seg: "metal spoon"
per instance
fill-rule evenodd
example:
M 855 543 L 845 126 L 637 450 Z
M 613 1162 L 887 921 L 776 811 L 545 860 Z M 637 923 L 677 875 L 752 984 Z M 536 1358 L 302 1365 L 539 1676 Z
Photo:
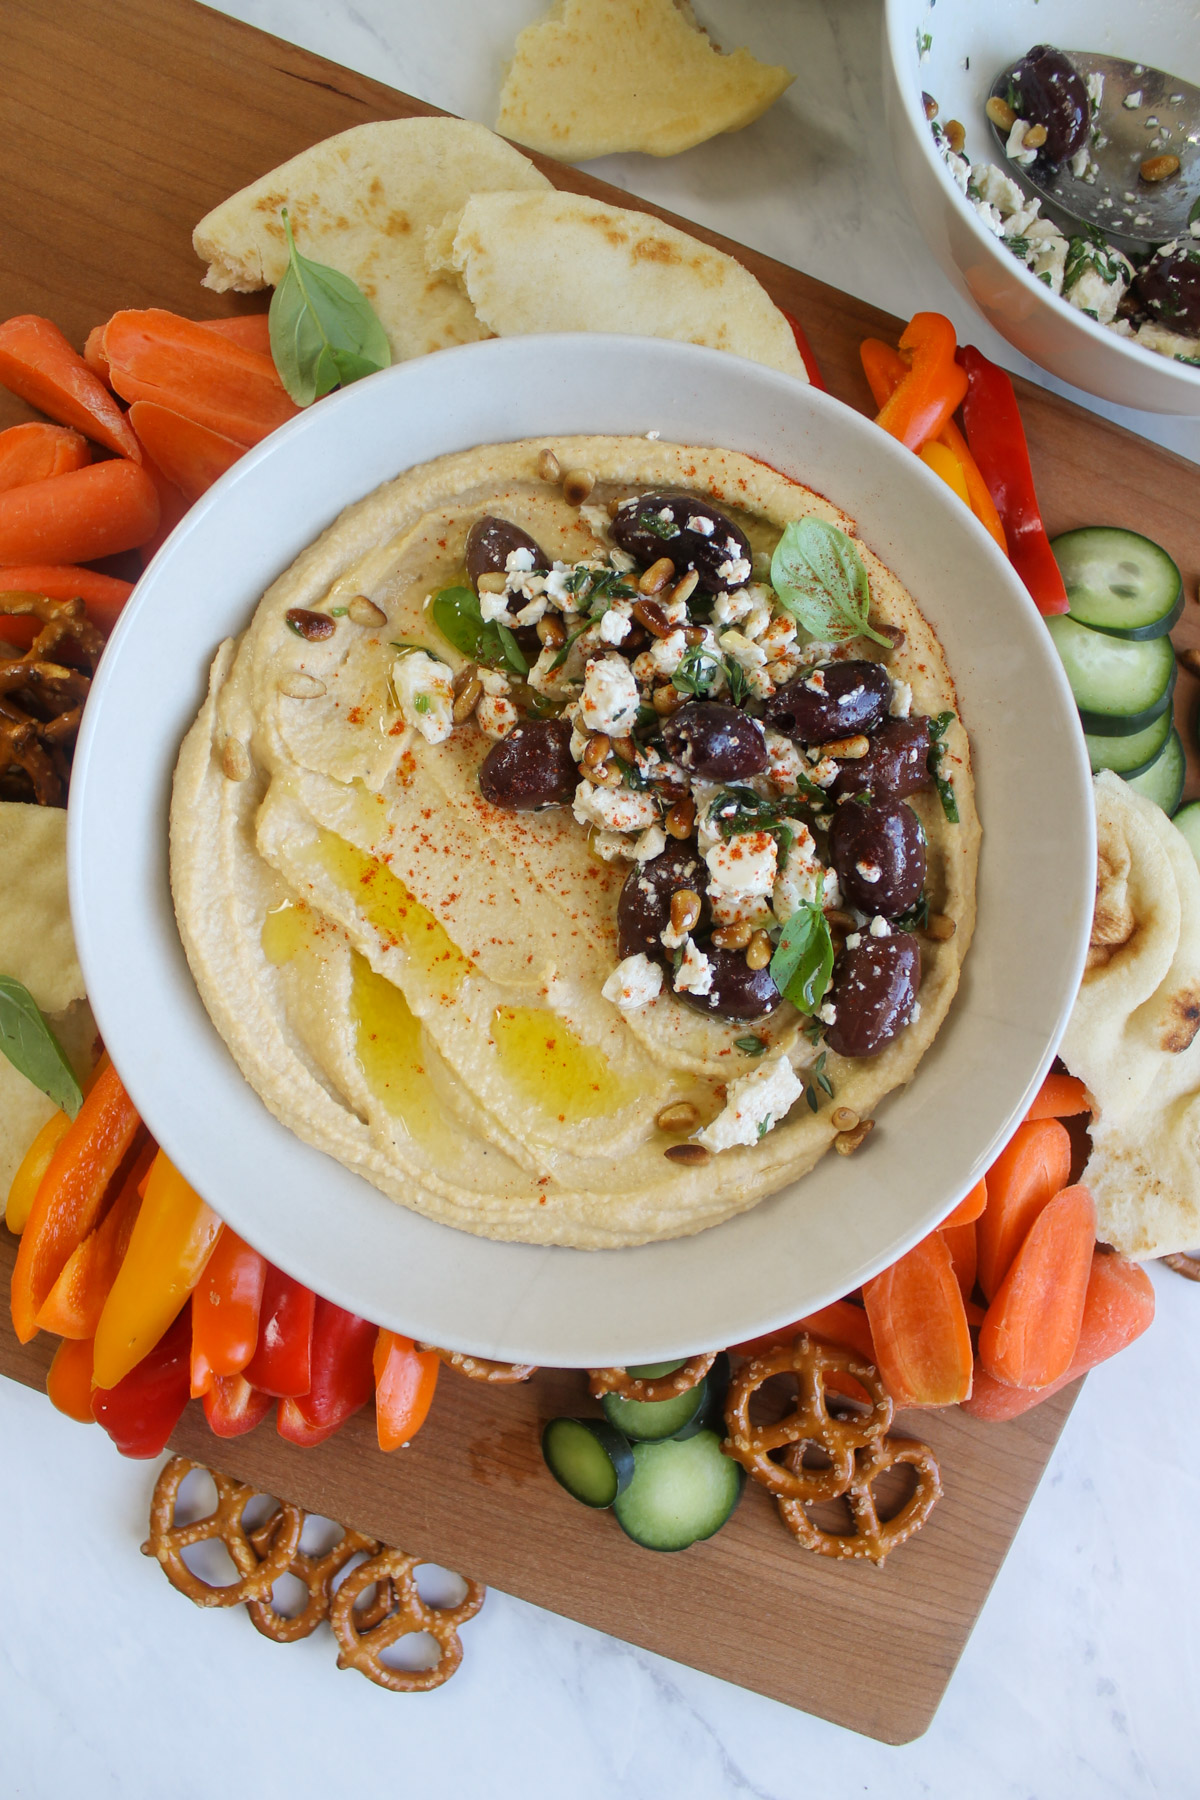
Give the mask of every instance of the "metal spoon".
M 1067 162 L 1053 172 L 1005 159 L 1003 169 L 1027 191 L 1043 200 L 1043 211 L 1070 236 L 1082 226 L 1097 228 L 1114 247 L 1134 256 L 1143 257 L 1162 244 L 1188 235 L 1190 218 L 1200 218 L 1200 87 L 1145 65 L 1083 51 L 1065 52 L 1085 83 L 1091 75 L 1104 77 L 1100 105 L 1093 105 L 1087 171 L 1076 177 Z M 1157 183 L 1140 176 L 1142 163 L 1158 154 L 1178 157 L 1180 171 Z M 998 74 L 990 93 L 1007 100 L 1015 64 Z M 1009 134 L 992 123 L 992 131 L 1003 154 Z

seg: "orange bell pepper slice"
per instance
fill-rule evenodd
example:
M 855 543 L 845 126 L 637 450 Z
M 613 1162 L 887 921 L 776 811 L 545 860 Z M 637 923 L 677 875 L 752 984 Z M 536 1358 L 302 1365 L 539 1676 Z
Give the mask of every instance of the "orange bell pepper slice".
M 46 1392 L 55 1408 L 78 1423 L 95 1423 L 92 1405 L 93 1347 L 91 1338 L 63 1340 L 59 1345 L 46 1376 Z
M 217 1216 L 192 1189 L 160 1149 L 151 1168 L 127 1252 L 102 1311 L 95 1335 L 95 1380 L 99 1389 L 114 1389 L 164 1337 L 200 1279 L 222 1226 Z
M 919 312 L 910 320 L 899 340 L 899 353 L 908 366 L 905 375 L 881 406 L 876 422 L 915 453 L 939 435 L 965 397 L 968 383 L 965 371 L 956 364 L 957 337 L 953 324 L 941 314 Z
M 381 1450 L 392 1451 L 408 1443 L 424 1422 L 430 1409 L 437 1383 L 440 1360 L 434 1352 L 417 1350 L 412 1339 L 382 1328 L 378 1332 L 373 1355 L 378 1443 Z
M 222 1230 L 192 1298 L 191 1394 L 194 1398 L 206 1393 L 215 1378 L 240 1374 L 250 1362 L 258 1342 L 260 1314 L 268 1266 L 265 1260 L 226 1225 Z
M 125 1257 L 141 1203 L 140 1187 L 156 1155 L 157 1145 L 148 1137 L 121 1184 L 119 1192 L 100 1223 L 72 1253 L 37 1316 L 38 1328 L 69 1339 L 93 1339 L 108 1294 Z
M 107 1065 L 85 1098 L 77 1116 L 54 1149 L 34 1199 L 20 1242 L 12 1279 L 11 1301 L 13 1326 L 20 1342 L 29 1342 L 37 1331 L 37 1316 L 72 1251 L 86 1238 L 102 1216 L 111 1181 L 132 1145 L 141 1122 L 113 1066 Z

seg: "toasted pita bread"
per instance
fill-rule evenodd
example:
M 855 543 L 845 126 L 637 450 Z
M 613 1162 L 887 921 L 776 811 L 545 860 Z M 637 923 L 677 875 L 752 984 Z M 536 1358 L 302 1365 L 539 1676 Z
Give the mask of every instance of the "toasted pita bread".
M 478 193 L 429 236 L 428 256 L 431 273 L 456 272 L 482 327 L 499 336 L 594 331 L 678 339 L 732 352 L 807 381 L 808 376 L 786 319 L 752 275 L 733 259 L 645 213 L 620 208 L 577 194 L 552 191 L 544 193 Z
M 1097 1105 L 1091 1129 L 1092 1151 L 1084 1176 L 1096 1199 L 1098 1236 L 1129 1256 L 1144 1260 L 1200 1244 L 1200 871 L 1188 844 L 1162 811 L 1110 772 L 1095 781 L 1098 845 L 1097 895 L 1089 963 L 1060 1052 L 1069 1069 L 1083 1080 Z
M 288 262 L 280 209 L 287 205 L 297 245 L 304 254 L 350 276 L 370 300 L 384 328 L 396 361 L 487 336 L 458 283 L 430 276 L 423 256 L 427 231 L 478 191 L 544 189 L 550 183 L 526 158 L 481 125 L 454 119 L 417 118 L 367 123 L 320 142 L 227 199 L 199 222 L 192 237 L 196 252 L 209 266 L 203 284 L 218 291 L 248 292 L 279 284 Z
M 757 119 L 795 79 L 786 69 L 762 64 L 746 49 L 723 55 L 698 24 L 686 0 L 558 0 L 550 14 L 520 34 L 501 95 L 498 131 L 534 148 L 572 163 L 619 151 L 642 151 L 661 156 L 674 154 L 721 133 L 737 130 Z

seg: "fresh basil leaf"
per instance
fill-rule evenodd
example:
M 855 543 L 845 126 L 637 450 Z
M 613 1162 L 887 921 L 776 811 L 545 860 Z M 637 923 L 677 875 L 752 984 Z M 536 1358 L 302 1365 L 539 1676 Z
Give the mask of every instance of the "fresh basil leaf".
M 571 648 L 575 642 L 589 627 L 590 621 L 586 621 L 569 633 L 560 649 L 550 663 L 550 670 L 554 671 L 561 667 L 567 660 Z
M 671 679 L 676 690 L 698 696 L 707 695 L 715 683 L 719 674 L 725 667 L 725 658 L 705 644 L 698 644 L 687 648 Z
M 515 636 L 509 627 L 497 621 L 495 628 L 501 645 L 504 660 L 515 673 L 523 677 L 529 674 L 529 665 L 517 642 Z
M 833 965 L 833 948 L 829 928 L 819 901 L 802 902 L 786 923 L 770 964 L 770 975 L 784 996 L 801 1012 L 810 1015 L 816 1013 L 829 986 Z
M 390 647 L 395 648 L 402 656 L 418 652 L 425 654 L 433 661 L 445 664 L 445 659 L 435 650 L 423 643 L 413 640 L 390 640 Z
M 767 1048 L 765 1040 L 755 1035 L 751 1034 L 734 1040 L 734 1047 L 746 1055 L 753 1056 L 760 1056 Z
M 931 720 L 930 725 L 931 746 L 927 759 L 927 766 L 934 779 L 945 817 L 951 823 L 960 823 L 960 817 L 952 780 L 944 776 L 941 771 L 946 748 L 943 736 L 956 716 L 953 711 L 945 711 Z
M 29 991 L 14 977 L 0 976 L 0 1051 L 18 1071 L 73 1119 L 82 1104 L 82 1092 L 64 1052 Z
M 286 207 L 281 212 L 288 247 L 289 265 L 273 295 L 269 311 L 269 332 L 272 357 L 287 393 L 296 405 L 305 407 L 334 388 L 346 385 L 391 365 L 391 353 L 387 336 L 369 301 L 352 279 L 339 271 L 302 256 L 296 248 Z
M 442 590 L 434 596 L 430 606 L 430 615 L 435 626 L 454 648 L 471 660 L 492 667 L 502 666 L 508 661 L 498 625 L 483 620 L 478 597 L 472 588 L 455 587 Z
M 789 523 L 775 548 L 771 564 L 771 582 L 784 608 L 820 640 L 841 642 L 862 635 L 890 648 L 889 640 L 873 630 L 868 623 L 869 587 L 865 566 L 849 536 L 837 527 L 812 517 Z

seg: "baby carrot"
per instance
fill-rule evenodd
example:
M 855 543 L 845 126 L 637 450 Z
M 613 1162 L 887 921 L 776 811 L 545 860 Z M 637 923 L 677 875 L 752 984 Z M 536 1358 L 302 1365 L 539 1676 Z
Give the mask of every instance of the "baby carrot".
M 1095 1206 L 1088 1188 L 1075 1185 L 1056 1195 L 1037 1216 L 987 1311 L 980 1331 L 979 1354 L 982 1367 L 993 1377 L 1020 1387 L 1043 1389 L 1060 1378 L 1071 1365 L 1078 1346 L 1095 1240 Z
M 0 493 L 0 565 L 88 562 L 142 545 L 152 536 L 159 522 L 159 499 L 152 481 L 139 464 L 142 451 L 137 447 L 138 461 L 108 460 Z
M 87 363 L 76 353 L 55 323 L 35 315 L 19 315 L 0 324 L 0 384 L 62 424 L 71 426 L 125 458 L 140 459 L 138 444 L 119 406 Z
M 936 1230 L 864 1287 L 864 1298 L 875 1350 L 875 1360 L 885 1384 L 898 1406 L 948 1406 L 964 1399 L 971 1393 L 973 1355 L 964 1304 L 948 1246 Z
M 197 321 L 207 330 L 215 332 L 241 347 L 267 356 L 271 356 L 269 326 L 269 313 L 265 312 L 236 315 L 221 319 Z
M 53 599 L 83 599 L 89 621 L 107 637 L 133 589 L 131 583 L 85 568 L 53 563 L 0 567 L 0 593 L 31 593 Z M 38 627 L 33 619 L 0 616 L 0 639 L 13 643 L 22 649 L 28 648 Z
M 977 1267 L 977 1229 L 975 1220 L 965 1224 L 941 1226 L 940 1233 L 949 1249 L 955 1274 L 964 1302 L 969 1302 L 975 1286 Z
M 246 447 L 254 444 L 299 411 L 287 396 L 270 356 L 246 348 L 219 333 L 161 309 L 118 311 L 104 328 L 103 351 L 109 362 L 113 387 L 127 402 L 152 401 Z
M 1071 1142 L 1065 1127 L 1055 1120 L 1041 1120 L 1022 1124 L 987 1174 L 988 1204 L 977 1225 L 979 1285 L 989 1300 L 995 1295 L 1033 1221 L 1049 1200 L 1066 1186 L 1070 1176 Z
M 853 1351 L 872 1364 L 875 1359 L 870 1327 L 865 1310 L 842 1298 L 812 1314 L 774 1331 L 730 1347 L 735 1353 L 746 1356 L 757 1355 L 774 1345 L 789 1341 L 801 1332 L 806 1332 L 818 1341 Z
M 987 1185 L 985 1179 L 977 1183 L 942 1222 L 941 1229 L 945 1230 L 975 1222 L 984 1212 L 987 1202 Z
M 86 441 L 80 433 L 69 427 L 36 422 L 13 426 L 0 432 L 0 491 L 52 477 L 87 465 L 92 458 Z
M 244 445 L 168 408 L 149 401 L 137 401 L 130 408 L 129 418 L 145 451 L 165 478 L 178 490 L 188 504 L 193 503 L 246 452 Z
M 1046 1077 L 1026 1117 L 1029 1121 L 1050 1118 L 1060 1119 L 1090 1112 L 1092 1108 L 1089 1094 L 1083 1082 L 1070 1074 L 1050 1072 Z

